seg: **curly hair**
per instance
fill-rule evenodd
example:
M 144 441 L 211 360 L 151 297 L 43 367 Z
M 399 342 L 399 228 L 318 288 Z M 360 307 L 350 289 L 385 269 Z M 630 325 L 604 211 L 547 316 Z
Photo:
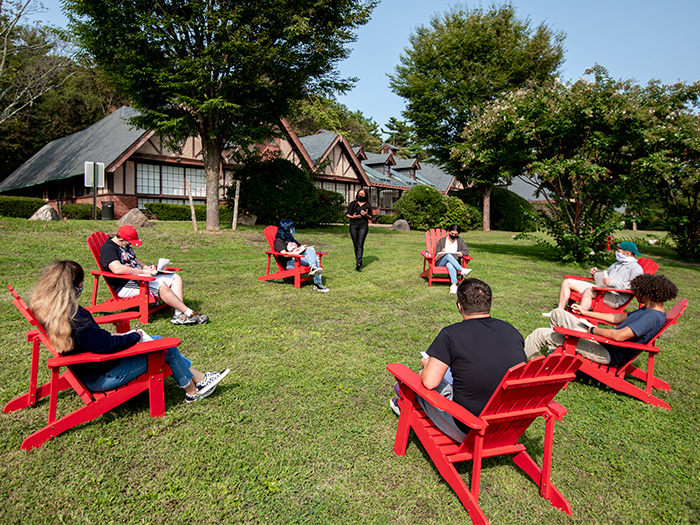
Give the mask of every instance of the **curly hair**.
M 465 278 L 459 285 L 457 291 L 457 298 L 462 308 L 462 312 L 468 315 L 472 314 L 489 313 L 491 308 L 492 296 L 491 288 L 485 282 L 472 278 Z
M 661 275 L 644 274 L 634 278 L 630 284 L 630 288 L 637 297 L 646 298 L 655 303 L 663 303 L 676 297 L 678 292 L 676 285 L 666 277 Z

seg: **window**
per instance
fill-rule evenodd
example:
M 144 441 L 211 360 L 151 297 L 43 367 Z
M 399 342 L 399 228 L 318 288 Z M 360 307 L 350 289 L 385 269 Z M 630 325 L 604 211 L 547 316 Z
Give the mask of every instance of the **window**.
M 137 164 L 137 193 L 146 194 L 161 194 L 160 175 L 160 166 L 145 164 Z
M 162 166 L 162 193 L 168 195 L 178 195 L 183 196 L 185 195 L 184 174 L 184 168 L 171 166 Z
M 205 173 L 203 169 L 199 169 L 187 168 L 186 173 L 186 177 L 190 182 L 191 189 L 193 197 L 206 197 L 206 177 Z

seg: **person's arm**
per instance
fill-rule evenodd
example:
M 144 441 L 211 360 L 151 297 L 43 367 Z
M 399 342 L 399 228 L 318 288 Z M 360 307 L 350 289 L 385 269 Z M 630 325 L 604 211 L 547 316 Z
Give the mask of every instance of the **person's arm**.
M 458 248 L 460 252 L 461 256 L 468 256 L 469 254 L 469 250 L 463 238 L 459 237 L 458 240 Z
M 625 341 L 635 336 L 635 333 L 629 327 L 625 327 L 621 329 L 605 328 L 595 326 L 589 329 L 589 333 L 607 338 L 616 341 Z
M 356 201 L 352 201 L 348 206 L 347 210 L 346 211 L 346 217 L 350 218 L 351 219 L 356 219 L 361 217 L 361 215 L 355 213 L 356 211 L 357 205 Z
M 119 260 L 115 260 L 110 262 L 108 267 L 111 272 L 116 274 L 123 275 L 157 275 L 157 269 L 151 267 L 133 268 L 122 264 Z M 140 264 L 142 263 L 137 260 Z
M 435 249 L 435 255 L 434 253 L 435 261 L 441 260 L 440 259 L 445 255 L 444 250 L 443 252 L 446 242 L 446 238 L 444 237 L 440 239 L 439 239 Z
M 605 323 L 618 325 L 627 319 L 627 313 L 624 312 L 620 313 L 604 313 L 592 311 L 593 310 L 587 311 L 582 310 L 579 304 L 575 303 L 571 307 L 573 313 L 583 315 L 587 317 L 602 321 Z
M 421 380 L 424 386 L 429 389 L 433 389 L 437 387 L 443 379 L 445 374 L 448 370 L 449 366 L 441 361 L 434 357 L 429 357 L 427 361 L 427 366 L 420 371 Z
M 135 332 L 124 334 L 112 334 L 98 326 L 90 314 L 86 312 L 81 311 L 73 323 L 73 337 L 75 345 L 80 347 L 88 352 L 104 354 L 114 353 L 125 349 L 135 345 L 141 340 L 141 333 Z

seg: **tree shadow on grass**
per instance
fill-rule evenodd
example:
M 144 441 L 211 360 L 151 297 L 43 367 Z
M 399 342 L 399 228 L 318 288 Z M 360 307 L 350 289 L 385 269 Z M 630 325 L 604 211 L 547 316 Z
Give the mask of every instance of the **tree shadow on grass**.
M 484 243 L 478 242 L 467 242 L 470 249 L 470 255 L 478 259 L 480 251 L 488 253 L 499 254 L 534 259 L 538 261 L 546 260 L 547 261 L 555 261 L 557 260 L 549 251 L 542 247 L 535 245 L 528 245 L 518 244 L 516 240 L 511 244 Z

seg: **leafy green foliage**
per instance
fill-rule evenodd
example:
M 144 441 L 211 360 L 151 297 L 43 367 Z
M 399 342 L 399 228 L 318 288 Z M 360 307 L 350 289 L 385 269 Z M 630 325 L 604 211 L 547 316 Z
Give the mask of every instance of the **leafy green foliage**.
M 145 206 L 149 213 L 158 220 L 167 221 L 191 221 L 191 211 L 189 205 L 180 205 L 164 203 L 147 203 Z M 233 214 L 232 209 L 226 206 L 220 206 L 219 213 L 222 222 L 231 223 Z M 201 204 L 194 204 L 196 221 L 202 221 L 206 220 L 206 206 Z
M 432 228 L 444 228 L 451 224 L 459 224 L 465 230 L 474 228 L 480 220 L 480 213 L 475 207 L 465 205 L 460 199 L 443 195 L 438 191 L 428 186 L 419 185 L 405 191 L 399 200 L 394 203 L 393 209 L 398 212 L 398 218 L 404 219 L 408 222 L 412 229 L 425 230 Z
M 338 78 L 335 65 L 350 54 L 345 45 L 355 40 L 355 29 L 367 23 L 376 0 L 280 0 L 272 3 L 249 0 L 230 2 L 224 0 L 181 2 L 177 0 L 165 0 L 155 3 L 138 0 L 66 0 L 65 7 L 79 43 L 107 73 L 119 91 L 127 94 L 140 114 L 132 122 L 145 129 L 153 129 L 169 140 L 169 145 L 177 149 L 187 137 L 200 136 L 206 177 L 207 229 L 218 230 L 219 170 L 224 148 L 233 145 L 245 147 L 273 136 L 281 116 L 289 114 L 293 103 L 306 97 L 309 92 L 329 92 L 347 89 L 352 82 Z
M 282 219 L 290 219 L 298 226 L 328 222 L 335 222 L 341 213 L 343 199 L 342 195 L 332 192 L 319 190 L 314 184 L 311 175 L 291 162 L 274 155 L 263 158 L 257 155 L 251 155 L 246 159 L 244 164 L 232 172 L 233 178 L 241 180 L 239 209 L 257 215 L 259 224 L 276 224 Z M 232 208 L 235 196 L 235 184 L 227 187 L 228 206 Z
M 61 206 L 61 213 L 64 218 L 80 220 L 93 220 L 93 205 L 86 203 L 78 203 L 76 204 L 65 204 Z M 97 218 L 101 219 L 102 210 L 98 207 L 96 211 Z
M 44 200 L 39 198 L 6 196 L 0 195 L 0 216 L 9 217 L 29 218 L 40 208 L 46 204 Z
M 513 192 L 504 188 L 494 186 L 491 198 L 491 228 L 496 230 L 521 232 L 526 231 L 532 231 L 536 229 L 535 209 L 527 200 Z M 472 189 L 466 189 L 459 192 L 459 197 L 468 204 L 480 209 L 483 205 L 483 201 L 477 192 Z

